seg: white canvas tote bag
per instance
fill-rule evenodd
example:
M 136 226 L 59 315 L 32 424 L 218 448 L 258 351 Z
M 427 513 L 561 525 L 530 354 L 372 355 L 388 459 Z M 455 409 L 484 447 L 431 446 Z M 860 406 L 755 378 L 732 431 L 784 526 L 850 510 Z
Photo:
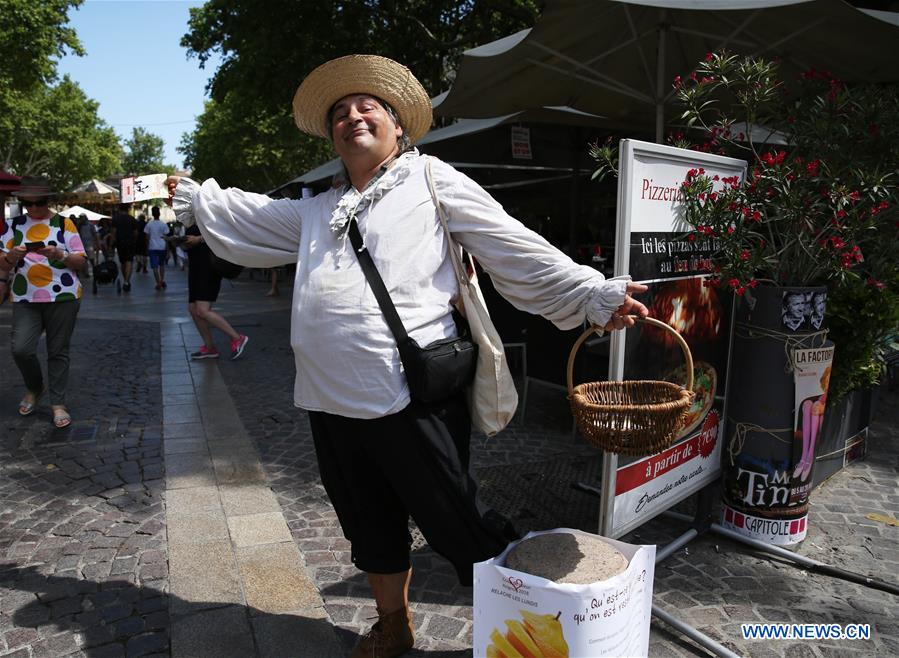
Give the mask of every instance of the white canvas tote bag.
M 458 280 L 461 298 L 460 310 L 468 322 L 473 340 L 479 347 L 475 378 L 469 389 L 469 410 L 474 427 L 491 436 L 505 428 L 514 416 L 517 408 L 518 396 L 507 362 L 502 341 L 491 320 L 474 272 L 469 276 L 462 261 L 460 246 L 453 241 L 442 206 L 439 201 L 433 179 L 430 157 L 426 169 L 428 186 L 440 220 L 447 237 L 454 269 Z

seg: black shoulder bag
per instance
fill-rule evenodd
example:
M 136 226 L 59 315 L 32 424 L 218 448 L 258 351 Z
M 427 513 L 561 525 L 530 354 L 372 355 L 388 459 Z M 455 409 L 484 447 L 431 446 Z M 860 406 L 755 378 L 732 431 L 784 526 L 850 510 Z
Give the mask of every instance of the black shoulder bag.
M 473 381 L 477 363 L 478 347 L 471 338 L 467 323 L 461 315 L 454 311 L 454 316 L 460 336 L 437 341 L 422 348 L 407 333 L 385 286 L 366 247 L 363 243 L 355 218 L 351 218 L 349 226 L 349 238 L 368 282 L 371 287 L 389 327 L 396 340 L 412 398 L 420 402 L 429 403 L 448 398 L 464 389 Z

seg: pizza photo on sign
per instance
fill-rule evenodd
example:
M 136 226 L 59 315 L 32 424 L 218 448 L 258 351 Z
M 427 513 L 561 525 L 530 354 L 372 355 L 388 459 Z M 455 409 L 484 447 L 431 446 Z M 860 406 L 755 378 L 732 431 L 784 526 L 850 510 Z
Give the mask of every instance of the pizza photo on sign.
M 685 437 L 698 429 L 716 402 L 716 396 L 722 395 L 718 388 L 725 383 L 718 371 L 726 362 L 726 341 L 721 340 L 722 327 L 726 316 L 717 290 L 704 284 L 702 276 L 658 282 L 653 282 L 645 300 L 652 316 L 675 328 L 688 345 L 694 361 L 693 384 L 694 400 L 687 413 L 679 438 Z M 641 340 L 647 341 L 632 360 L 640 364 L 640 375 L 685 385 L 687 381 L 685 359 L 680 344 L 672 333 L 652 326 L 641 327 Z
M 717 373 L 715 369 L 709 362 L 697 361 L 694 365 L 694 400 L 685 417 L 683 427 L 679 436 L 683 437 L 699 426 L 712 407 L 715 401 L 715 394 L 717 387 Z M 686 382 L 686 366 L 680 366 L 666 375 L 665 380 L 678 383 Z
M 722 311 L 716 288 L 704 284 L 704 280 L 698 276 L 685 279 L 669 281 L 661 284 L 653 291 L 650 314 L 654 317 L 672 326 L 692 345 L 693 341 L 701 341 L 714 340 L 720 331 L 722 319 Z M 667 347 L 677 348 L 676 339 L 669 332 L 647 326 L 647 338 L 662 343 Z

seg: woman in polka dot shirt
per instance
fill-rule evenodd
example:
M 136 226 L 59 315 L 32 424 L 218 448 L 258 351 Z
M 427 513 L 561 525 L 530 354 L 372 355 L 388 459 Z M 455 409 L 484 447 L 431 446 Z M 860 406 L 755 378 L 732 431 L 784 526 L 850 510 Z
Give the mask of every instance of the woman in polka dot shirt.
M 24 215 L 0 221 L 0 283 L 10 290 L 13 303 L 12 351 L 15 362 L 22 374 L 26 390 L 18 408 L 19 415 L 28 416 L 34 412 L 40 397 L 49 390 L 54 425 L 58 428 L 67 427 L 72 422 L 65 401 L 69 364 L 69 346 L 79 307 L 82 289 L 77 273 L 85 264 L 85 251 L 74 223 L 50 211 L 49 203 L 54 191 L 44 179 L 24 179 L 16 194 L 25 210 Z M 47 337 L 47 366 L 49 386 L 45 386 L 42 370 L 36 354 L 40 335 L 45 332 Z

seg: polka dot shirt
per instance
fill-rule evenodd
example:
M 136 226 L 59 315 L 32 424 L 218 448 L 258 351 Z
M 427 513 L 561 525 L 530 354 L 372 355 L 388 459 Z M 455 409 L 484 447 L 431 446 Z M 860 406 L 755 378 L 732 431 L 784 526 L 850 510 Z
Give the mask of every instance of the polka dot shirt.
M 9 275 L 13 302 L 57 302 L 80 299 L 82 294 L 82 287 L 77 274 L 60 261 L 52 260 L 36 252 L 30 252 Z M 0 220 L 0 245 L 7 251 L 16 246 L 31 242 L 42 242 L 48 246 L 56 246 L 68 253 L 84 253 L 84 248 L 77 230 L 72 221 L 56 215 L 48 219 L 38 220 L 26 215 L 18 218 Z

